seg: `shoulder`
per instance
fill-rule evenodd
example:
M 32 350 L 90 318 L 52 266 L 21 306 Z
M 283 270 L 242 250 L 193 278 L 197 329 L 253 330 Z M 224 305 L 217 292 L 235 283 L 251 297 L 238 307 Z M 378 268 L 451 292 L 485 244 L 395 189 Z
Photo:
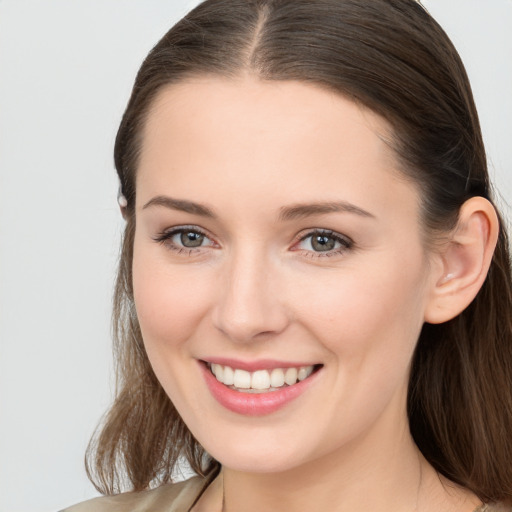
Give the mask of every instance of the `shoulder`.
M 61 512 L 141 512 L 156 510 L 160 512 L 187 512 L 197 498 L 208 484 L 208 479 L 200 477 L 194 477 L 185 481 L 172 484 L 165 484 L 157 488 L 151 490 L 139 492 L 129 492 L 116 495 L 95 498 L 75 505 L 65 509 Z

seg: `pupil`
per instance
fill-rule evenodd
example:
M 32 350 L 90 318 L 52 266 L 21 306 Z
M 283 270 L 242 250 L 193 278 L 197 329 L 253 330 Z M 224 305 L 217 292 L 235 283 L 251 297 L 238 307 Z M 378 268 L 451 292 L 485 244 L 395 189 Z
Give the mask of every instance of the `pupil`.
M 197 247 L 201 246 L 204 238 L 204 235 L 194 232 L 188 232 L 186 233 L 182 233 L 180 239 L 181 237 L 181 243 L 186 247 Z
M 335 241 L 332 237 L 324 236 L 317 236 L 312 238 L 312 246 L 314 250 L 321 251 L 328 251 L 333 249 L 335 245 Z

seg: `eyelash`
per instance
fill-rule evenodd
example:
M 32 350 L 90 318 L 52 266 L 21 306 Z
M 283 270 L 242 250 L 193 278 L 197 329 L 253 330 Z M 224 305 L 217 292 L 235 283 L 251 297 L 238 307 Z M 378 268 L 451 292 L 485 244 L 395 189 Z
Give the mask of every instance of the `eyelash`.
M 167 248 L 179 254 L 185 253 L 189 256 L 199 251 L 205 247 L 211 247 L 215 245 L 208 234 L 204 231 L 196 226 L 179 226 L 160 233 L 154 238 L 155 242 L 162 244 Z M 340 247 L 326 251 L 318 251 L 296 248 L 292 251 L 300 251 L 309 257 L 313 258 L 330 257 L 340 255 L 353 248 L 354 244 L 352 240 L 348 237 L 337 233 L 331 230 L 321 229 L 315 229 L 297 236 L 297 238 L 292 247 L 296 247 L 310 238 L 317 237 L 323 237 L 332 239 L 336 243 L 340 244 Z M 211 242 L 210 244 L 193 247 L 180 246 L 172 241 L 173 237 L 186 233 L 192 233 L 200 235 Z
M 335 243 L 339 243 L 340 247 L 326 251 L 316 251 L 304 249 L 293 249 L 297 251 L 302 251 L 310 257 L 315 258 L 329 257 L 338 256 L 353 248 L 354 242 L 348 237 L 327 229 L 314 229 L 304 234 L 298 235 L 298 240 L 293 247 L 295 247 L 309 239 L 315 237 L 323 237 L 333 239 Z M 311 239 L 310 245 L 312 243 Z
M 204 247 L 209 247 L 213 246 L 209 244 L 205 246 L 191 247 L 179 246 L 172 241 L 172 238 L 177 235 L 187 233 L 193 233 L 198 234 L 211 241 L 210 236 L 205 232 L 196 226 L 179 226 L 162 232 L 155 237 L 154 240 L 169 249 L 179 254 L 185 253 L 189 256 L 199 251 Z

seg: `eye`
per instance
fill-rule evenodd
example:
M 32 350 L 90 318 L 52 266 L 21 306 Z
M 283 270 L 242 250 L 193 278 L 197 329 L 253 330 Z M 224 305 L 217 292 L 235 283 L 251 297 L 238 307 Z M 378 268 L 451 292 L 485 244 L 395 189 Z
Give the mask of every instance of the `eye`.
M 197 227 L 193 227 L 181 226 L 165 231 L 157 236 L 155 240 L 173 250 L 180 252 L 187 249 L 192 250 L 216 245 L 211 239 Z
M 330 256 L 341 253 L 351 248 L 353 244 L 352 240 L 345 236 L 329 230 L 315 230 L 317 231 L 310 232 L 305 236 L 302 237 L 296 246 L 296 250 L 302 250 L 317 253 L 318 256 Z
M 193 248 L 202 246 L 206 238 L 202 233 L 191 231 L 183 231 L 180 233 L 176 233 L 172 238 L 173 242 L 176 243 L 179 241 L 184 247 L 188 247 Z

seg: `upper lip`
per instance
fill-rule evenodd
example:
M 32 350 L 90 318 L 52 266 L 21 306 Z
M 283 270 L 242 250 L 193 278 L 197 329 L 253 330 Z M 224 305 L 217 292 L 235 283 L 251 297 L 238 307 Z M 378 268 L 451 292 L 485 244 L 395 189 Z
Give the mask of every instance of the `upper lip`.
M 250 372 L 254 372 L 260 370 L 280 368 L 297 368 L 317 365 L 317 363 L 306 362 L 286 361 L 271 359 L 261 359 L 250 361 L 246 361 L 230 358 L 213 357 L 201 359 L 204 362 L 210 364 L 218 364 L 224 366 L 228 366 L 234 369 L 241 369 Z

